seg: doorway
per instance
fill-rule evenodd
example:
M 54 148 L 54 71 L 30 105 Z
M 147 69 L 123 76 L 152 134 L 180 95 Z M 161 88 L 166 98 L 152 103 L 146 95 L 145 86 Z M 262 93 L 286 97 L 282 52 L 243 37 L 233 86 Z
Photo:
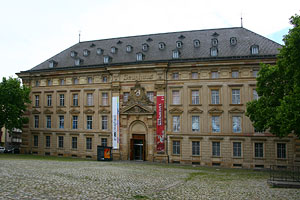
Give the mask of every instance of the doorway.
M 130 160 L 144 161 L 145 159 L 145 135 L 139 135 L 135 134 L 137 135 L 133 135 L 133 137 L 130 141 Z

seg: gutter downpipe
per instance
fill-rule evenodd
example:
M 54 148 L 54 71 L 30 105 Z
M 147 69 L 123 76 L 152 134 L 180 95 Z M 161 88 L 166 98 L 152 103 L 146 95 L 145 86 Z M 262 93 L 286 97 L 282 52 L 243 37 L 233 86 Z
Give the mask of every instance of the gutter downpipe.
M 166 149 L 167 159 L 167 163 L 169 163 L 169 153 L 168 149 L 169 143 L 169 136 L 167 135 L 168 125 L 168 97 L 167 99 L 168 95 L 168 72 L 170 64 L 168 61 L 167 68 L 165 74 L 165 90 L 166 98 L 165 96 L 166 108 L 166 128 L 165 132 L 166 138 Z

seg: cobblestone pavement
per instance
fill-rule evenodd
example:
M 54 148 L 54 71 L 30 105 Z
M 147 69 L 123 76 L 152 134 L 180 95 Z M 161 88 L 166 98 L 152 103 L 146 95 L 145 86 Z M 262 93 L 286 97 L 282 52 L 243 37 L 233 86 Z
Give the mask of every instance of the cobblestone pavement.
M 300 199 L 300 189 L 290 189 L 272 188 L 267 185 L 267 180 L 268 176 L 266 172 L 256 172 L 249 170 L 226 170 L 222 169 L 185 166 L 180 167 L 171 165 L 129 162 L 122 162 L 68 161 L 32 160 L 26 160 L 0 159 L 0 199 L 252 199 Z

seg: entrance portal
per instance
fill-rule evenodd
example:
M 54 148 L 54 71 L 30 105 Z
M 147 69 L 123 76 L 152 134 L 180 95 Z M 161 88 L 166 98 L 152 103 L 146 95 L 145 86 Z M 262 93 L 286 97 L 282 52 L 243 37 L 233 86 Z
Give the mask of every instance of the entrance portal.
M 145 135 L 141 135 L 135 134 L 137 135 L 133 135 L 133 137 L 130 142 L 130 160 L 137 160 L 141 161 L 145 160 Z

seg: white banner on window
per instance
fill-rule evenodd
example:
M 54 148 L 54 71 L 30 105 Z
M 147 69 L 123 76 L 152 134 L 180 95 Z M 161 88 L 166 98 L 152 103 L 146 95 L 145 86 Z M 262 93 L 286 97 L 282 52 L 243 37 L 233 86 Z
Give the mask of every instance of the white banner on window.
M 119 97 L 112 97 L 112 133 L 113 145 L 113 149 L 119 149 L 119 133 L 120 129 L 119 122 Z

